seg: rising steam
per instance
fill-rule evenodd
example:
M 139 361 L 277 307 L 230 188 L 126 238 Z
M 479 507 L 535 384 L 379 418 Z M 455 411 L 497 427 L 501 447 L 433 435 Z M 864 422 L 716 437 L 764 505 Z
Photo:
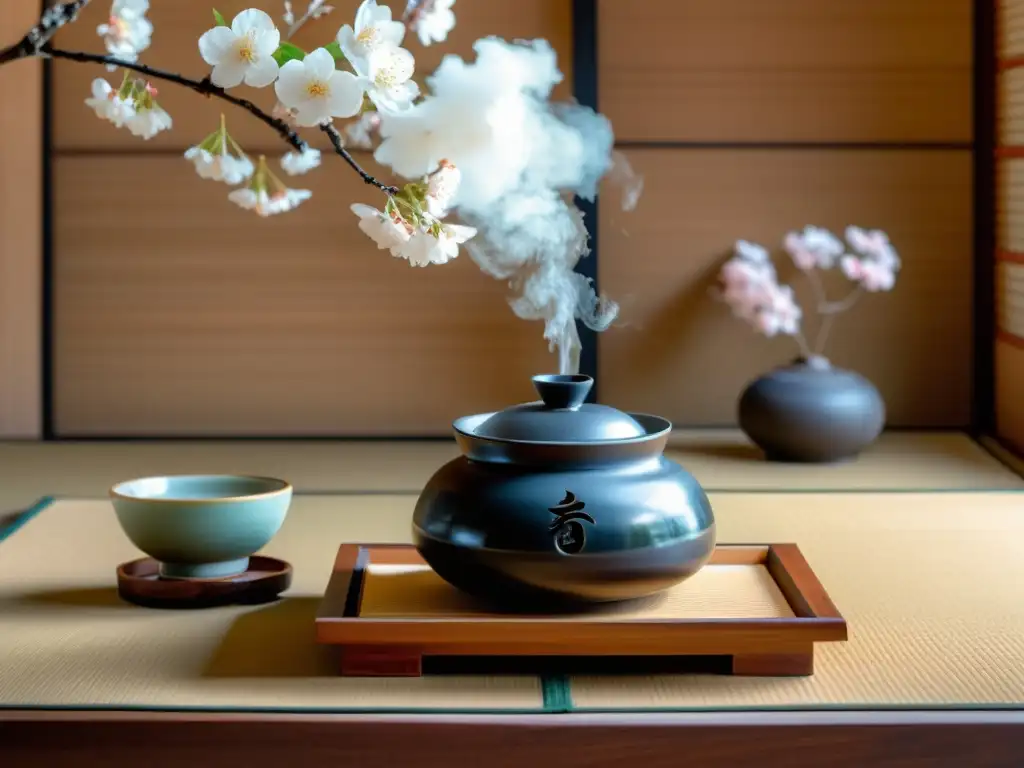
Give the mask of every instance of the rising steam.
M 572 202 L 572 195 L 593 200 L 603 177 L 612 170 L 614 136 L 608 119 L 578 104 L 549 102 L 552 88 L 563 79 L 552 47 L 544 40 L 511 43 L 492 37 L 475 42 L 476 61 L 470 63 L 448 54 L 427 81 L 428 96 L 403 114 L 381 116 L 381 143 L 374 157 L 408 179 L 431 172 L 444 157 L 461 169 L 462 183 L 453 208 L 464 222 L 478 229 L 478 235 L 466 245 L 471 256 L 484 272 L 509 283 L 514 295 L 509 301 L 517 317 L 545 322 L 544 337 L 558 354 L 560 373 L 578 373 L 581 346 L 575 319 L 599 332 L 613 324 L 620 308 L 613 300 L 597 295 L 590 280 L 573 271 L 578 262 L 590 253 L 582 214 Z M 634 205 L 642 187 L 624 163 L 615 163 L 615 175 L 629 187 L 622 198 L 625 208 Z

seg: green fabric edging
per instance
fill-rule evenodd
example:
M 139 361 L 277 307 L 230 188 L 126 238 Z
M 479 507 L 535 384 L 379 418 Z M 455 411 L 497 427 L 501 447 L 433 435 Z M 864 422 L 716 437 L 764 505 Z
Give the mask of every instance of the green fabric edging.
M 542 675 L 541 680 L 544 713 L 563 714 L 573 711 L 570 678 L 566 675 Z
M 0 543 L 6 540 L 23 527 L 40 513 L 48 507 L 55 501 L 55 497 L 49 496 L 45 496 L 36 501 L 35 503 L 22 513 L 10 524 L 0 528 Z

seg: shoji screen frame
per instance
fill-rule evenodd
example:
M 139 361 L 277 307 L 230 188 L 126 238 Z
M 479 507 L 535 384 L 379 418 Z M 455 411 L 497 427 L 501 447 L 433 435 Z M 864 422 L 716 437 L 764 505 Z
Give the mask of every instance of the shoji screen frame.
M 1017 188 L 1024 189 L 1024 179 L 1017 181 L 1024 172 L 1024 112 L 1017 114 L 1024 105 L 1024 31 L 1024 0 L 998 0 L 993 3 L 979 3 L 978 15 L 983 18 L 986 11 L 992 12 L 989 57 L 978 56 L 977 72 L 979 84 L 978 113 L 979 122 L 988 117 L 991 123 L 981 122 L 992 142 L 991 151 L 980 154 L 976 202 L 986 217 L 978 219 L 978 284 L 989 279 L 991 292 L 988 296 L 978 293 L 977 324 L 979 350 L 991 350 L 990 392 L 976 392 L 976 400 L 990 406 L 990 411 L 979 411 L 987 443 L 1020 459 L 1024 454 L 1024 398 L 1015 393 L 1024 378 L 1024 306 L 1017 306 L 1024 298 L 1024 231 L 1018 221 L 1018 209 L 1024 209 L 1024 194 L 1018 198 Z M 987 344 L 979 335 L 985 331 L 985 322 L 992 329 Z M 992 158 L 991 169 L 984 168 L 985 158 Z M 979 52 L 984 52 L 985 39 L 978 41 Z M 978 382 L 984 381 L 979 361 Z M 984 257 L 990 253 L 993 259 L 986 265 Z M 990 398 L 984 401 L 977 396 L 990 393 Z M 990 234 L 991 242 L 984 240 Z

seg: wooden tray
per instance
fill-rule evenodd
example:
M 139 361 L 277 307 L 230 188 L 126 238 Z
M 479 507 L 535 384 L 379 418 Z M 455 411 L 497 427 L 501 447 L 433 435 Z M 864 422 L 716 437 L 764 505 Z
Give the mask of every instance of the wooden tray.
M 584 614 L 549 616 L 491 614 L 430 571 L 411 545 L 342 544 L 315 622 L 318 643 L 341 646 L 341 674 L 355 676 L 421 676 L 423 656 L 728 656 L 731 674 L 762 676 L 799 676 L 813 674 L 814 643 L 847 640 L 846 624 L 795 544 L 719 545 L 708 565 L 694 577 L 654 598 L 603 606 Z

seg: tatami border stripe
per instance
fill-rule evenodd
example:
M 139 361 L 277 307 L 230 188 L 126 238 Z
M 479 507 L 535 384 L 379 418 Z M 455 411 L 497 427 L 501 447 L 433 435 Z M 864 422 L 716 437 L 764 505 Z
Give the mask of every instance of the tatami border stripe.
M 8 539 L 48 507 L 56 501 L 57 497 L 51 496 L 45 496 L 38 500 L 26 510 L 14 518 L 13 522 L 6 526 L 0 527 L 0 544 Z
M 542 675 L 541 680 L 544 710 L 548 714 L 564 714 L 573 711 L 574 707 L 571 692 L 571 681 L 569 675 Z

